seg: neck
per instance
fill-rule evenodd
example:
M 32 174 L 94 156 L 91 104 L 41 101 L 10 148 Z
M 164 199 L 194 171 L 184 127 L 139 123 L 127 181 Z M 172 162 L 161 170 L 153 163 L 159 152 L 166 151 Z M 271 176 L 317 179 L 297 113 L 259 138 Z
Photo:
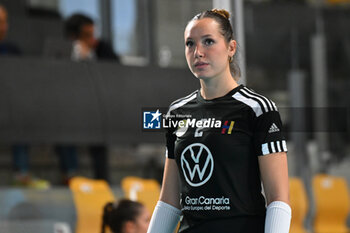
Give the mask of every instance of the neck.
M 225 95 L 230 91 L 239 85 L 237 83 L 230 74 L 223 77 L 214 77 L 206 79 L 201 79 L 200 82 L 201 88 L 200 92 L 202 97 L 207 100 L 208 100 L 224 96 Z

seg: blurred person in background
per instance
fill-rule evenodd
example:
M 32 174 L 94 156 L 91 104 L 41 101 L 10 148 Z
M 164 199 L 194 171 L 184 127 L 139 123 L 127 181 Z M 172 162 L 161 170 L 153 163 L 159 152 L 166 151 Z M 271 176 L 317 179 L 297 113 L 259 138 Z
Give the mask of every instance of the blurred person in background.
M 118 202 L 113 203 L 111 202 L 107 203 L 104 208 L 103 213 L 102 225 L 102 229 L 101 233 L 105 233 L 107 227 L 114 233 L 146 233 L 147 231 L 150 219 L 150 214 L 146 207 L 141 203 L 125 199 L 123 199 Z
M 88 61 L 107 60 L 117 62 L 120 60 L 113 50 L 112 46 L 108 43 L 95 37 L 95 25 L 93 20 L 84 14 L 76 13 L 67 18 L 67 19 L 64 23 L 64 33 L 66 38 L 72 41 L 72 48 L 71 59 L 74 61 Z M 61 167 L 64 173 L 63 182 L 68 183 L 70 178 L 76 175 L 78 170 L 77 147 L 73 145 L 57 145 L 56 150 L 61 162 Z M 92 163 L 94 170 L 94 178 L 109 181 L 108 162 L 108 154 L 106 146 L 102 144 L 95 144 L 88 147 L 89 152 L 92 157 Z
M 278 110 L 272 101 L 244 86 L 237 83 L 240 72 L 235 60 L 237 44 L 234 38 L 229 13 L 224 10 L 214 9 L 202 12 L 189 21 L 184 32 L 185 55 L 189 69 L 199 81 L 200 89 L 185 97 L 173 102 L 169 107 L 167 118 L 178 116 L 177 121 L 186 121 L 186 115 L 195 120 L 216 120 L 219 126 L 175 127 L 168 128 L 166 132 L 166 159 L 161 193 L 149 226 L 148 233 L 172 233 L 182 215 L 179 232 L 185 233 L 210 233 L 214 232 L 227 233 L 289 233 L 291 210 L 289 203 L 289 190 L 286 142 L 282 133 L 282 124 Z M 262 195 L 262 183 L 266 199 Z
M 113 50 L 112 46 L 107 42 L 102 40 L 95 37 L 95 25 L 93 20 L 89 17 L 85 15 L 77 13 L 69 17 L 65 22 L 64 31 L 67 38 L 73 42 L 73 46 L 71 58 L 76 61 L 101 60 L 110 60 L 120 62 L 118 57 Z
M 13 181 L 13 185 L 26 187 L 39 188 L 49 188 L 49 183 L 48 181 L 32 177 L 29 172 L 29 145 L 20 143 L 22 144 L 16 144 L 12 146 L 13 161 L 13 165 L 15 173 L 14 179 Z M 6 40 L 9 28 L 8 19 L 8 13 L 5 7 L 0 4 L 0 56 L 20 56 L 22 53 L 18 46 L 14 43 Z

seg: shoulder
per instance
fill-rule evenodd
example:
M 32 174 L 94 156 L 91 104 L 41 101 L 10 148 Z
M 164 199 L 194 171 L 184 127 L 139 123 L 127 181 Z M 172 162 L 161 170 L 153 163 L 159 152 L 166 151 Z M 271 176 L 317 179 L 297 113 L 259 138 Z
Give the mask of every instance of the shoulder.
M 276 105 L 273 101 L 266 97 L 256 92 L 249 88 L 244 86 L 243 88 L 242 88 L 234 94 L 231 96 L 235 99 L 240 102 L 241 102 L 249 107 L 255 113 L 256 117 L 258 117 L 263 114 L 266 113 L 275 111 L 277 112 L 278 110 Z
M 102 40 L 101 40 L 99 41 L 98 41 L 96 49 L 96 54 L 99 59 L 105 59 L 114 60 L 118 62 L 119 62 L 119 58 L 115 53 L 113 49 L 111 44 L 106 41 Z
M 193 100 L 197 98 L 198 90 L 197 90 L 184 97 L 178 99 L 172 102 L 169 107 L 168 112 L 169 114 L 172 111 L 181 107 Z

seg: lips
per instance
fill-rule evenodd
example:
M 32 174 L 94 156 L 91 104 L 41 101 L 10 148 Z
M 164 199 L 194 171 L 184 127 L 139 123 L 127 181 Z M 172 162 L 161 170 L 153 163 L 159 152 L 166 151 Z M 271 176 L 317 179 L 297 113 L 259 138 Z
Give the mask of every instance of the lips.
M 197 68 L 202 68 L 206 67 L 209 63 L 203 62 L 197 62 L 193 65 Z

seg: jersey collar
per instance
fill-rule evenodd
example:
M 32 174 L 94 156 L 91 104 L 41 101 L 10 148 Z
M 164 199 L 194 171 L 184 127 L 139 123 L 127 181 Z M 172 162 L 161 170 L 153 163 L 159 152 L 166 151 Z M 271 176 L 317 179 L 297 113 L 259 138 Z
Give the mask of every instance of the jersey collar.
M 233 95 L 238 91 L 244 87 L 244 85 L 242 84 L 234 88 L 226 94 L 223 96 L 219 97 L 209 100 L 204 99 L 201 95 L 200 88 L 197 92 L 197 98 L 198 102 L 203 103 L 213 103 L 218 102 L 218 101 L 232 98 L 232 94 Z

